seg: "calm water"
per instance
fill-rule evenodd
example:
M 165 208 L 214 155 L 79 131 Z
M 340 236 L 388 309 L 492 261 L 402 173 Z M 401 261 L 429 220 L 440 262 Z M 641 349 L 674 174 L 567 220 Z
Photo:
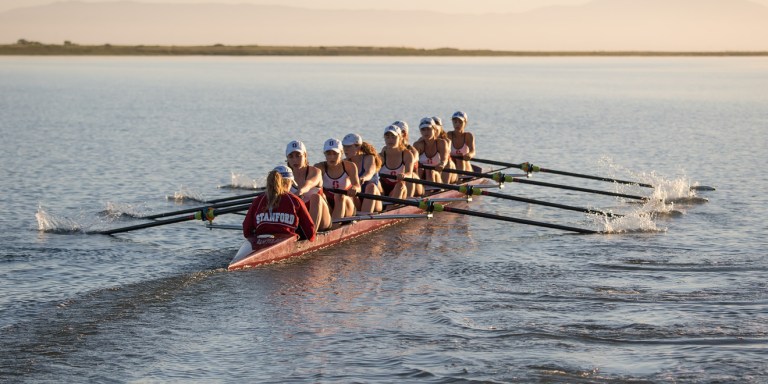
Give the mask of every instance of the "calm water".
M 763 382 L 768 374 L 768 245 L 767 236 L 768 59 L 762 58 L 80 58 L 30 58 L 0 57 L 0 188 L 3 192 L 0 220 L 0 381 L 210 382 Z M 547 168 L 652 182 L 668 197 L 681 197 L 689 184 L 715 186 L 717 191 L 696 193 L 710 202 L 695 205 L 690 199 L 657 209 L 683 213 L 642 218 L 644 207 L 612 197 L 509 183 L 503 192 L 538 199 L 631 214 L 629 219 L 608 224 L 579 213 L 488 198 L 472 201 L 470 209 L 585 228 L 619 230 L 619 234 L 584 236 L 502 222 L 443 214 L 432 220 L 408 223 L 287 263 L 232 274 L 223 270 L 241 242 L 236 232 L 207 230 L 199 223 L 179 223 L 109 237 L 87 233 L 137 222 L 129 219 L 110 219 L 103 212 L 156 213 L 195 206 L 165 199 L 176 192 L 209 199 L 247 193 L 218 187 L 239 180 L 257 180 L 282 159 L 284 144 L 295 138 L 307 142 L 311 161 L 320 160 L 322 140 L 355 131 L 380 147 L 382 127 L 400 118 L 414 126 L 423 115 L 447 118 L 458 108 L 466 111 L 482 157 L 515 162 L 531 161 Z M 534 180 L 638 194 L 652 191 L 550 174 L 535 174 Z M 216 220 L 236 224 L 243 217 L 231 215 Z

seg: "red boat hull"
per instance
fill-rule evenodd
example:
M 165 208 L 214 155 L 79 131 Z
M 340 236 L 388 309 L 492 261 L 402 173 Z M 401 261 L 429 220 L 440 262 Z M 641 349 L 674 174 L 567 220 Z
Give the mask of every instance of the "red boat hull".
M 296 236 L 277 235 L 267 238 L 261 238 L 253 237 L 246 240 L 228 266 L 228 270 L 237 270 L 280 261 L 328 247 L 381 228 L 395 224 L 406 219 L 390 219 L 361 220 L 351 224 L 343 225 L 335 230 L 319 233 L 315 241 L 311 242 L 305 240 L 299 241 Z M 424 213 L 420 208 L 411 206 L 404 206 L 382 213 L 380 216 L 417 214 Z M 430 196 L 430 198 L 457 198 L 466 196 L 457 191 L 444 191 Z M 486 179 L 475 179 L 466 183 L 474 185 L 486 183 Z

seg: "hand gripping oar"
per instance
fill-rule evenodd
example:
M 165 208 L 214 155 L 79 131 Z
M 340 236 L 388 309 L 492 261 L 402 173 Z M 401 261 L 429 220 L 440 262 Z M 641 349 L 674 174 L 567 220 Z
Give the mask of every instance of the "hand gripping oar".
M 598 176 L 588 175 L 562 171 L 555 170 L 544 168 L 528 163 L 528 162 L 520 164 L 509 163 L 492 160 L 474 158 L 470 161 L 492 165 L 506 166 L 508 167 L 517 168 L 529 173 L 534 172 L 542 172 L 589 179 L 603 181 L 619 183 L 620 184 L 635 185 L 648 188 L 654 188 L 653 185 L 632 181 L 622 180 Z
M 250 203 L 226 208 L 215 209 L 208 206 L 191 215 L 182 216 L 178 217 L 125 227 L 102 231 L 94 233 L 99 234 L 110 235 L 123 232 L 158 226 L 192 220 L 206 220 L 210 222 L 217 216 L 228 213 L 232 213 L 246 210 L 250 207 Z
M 571 186 L 529 180 L 517 178 L 510 175 L 505 175 L 499 172 L 491 174 L 444 168 L 443 172 L 453 173 L 478 177 L 488 178 L 500 183 L 507 182 L 516 182 L 526 184 L 571 190 L 589 193 L 633 199 L 646 201 L 650 199 L 648 197 L 610 192 Z
M 603 232 L 573 227 L 535 221 L 481 212 L 455 208 L 432 202 L 427 198 L 420 201 L 416 201 L 399 199 L 386 196 L 363 193 L 357 193 L 356 196 L 367 199 L 378 200 L 398 204 L 418 207 L 429 213 L 436 212 L 449 212 L 466 215 L 516 223 L 562 230 L 586 234 L 598 234 Z M 338 189 L 327 189 L 332 192 L 345 194 L 347 191 Z
M 481 195 L 509 200 L 517 201 L 563 209 L 592 214 L 604 215 L 608 217 L 623 217 L 623 215 L 607 212 L 549 202 L 531 199 L 488 191 L 481 188 L 474 188 L 470 185 L 459 185 L 439 183 L 431 181 L 409 178 L 402 179 L 407 182 L 411 182 L 440 188 L 445 189 L 456 190 L 469 196 L 474 195 Z M 396 176 L 381 174 L 379 176 L 383 178 L 396 179 Z M 426 169 L 434 169 L 434 167 L 422 165 L 420 166 Z
M 183 214 L 192 213 L 196 212 L 210 208 L 220 208 L 251 203 L 253 201 L 253 197 L 247 198 L 241 198 L 244 197 L 240 195 L 241 199 L 230 201 L 224 200 L 223 202 L 219 202 L 223 200 L 213 201 L 210 202 L 217 202 L 214 204 L 208 205 L 201 207 L 190 208 L 182 210 L 162 213 L 139 217 L 145 219 L 151 220 L 164 217 L 175 216 Z M 252 194 L 253 196 L 257 196 L 264 193 L 260 193 L 258 194 Z

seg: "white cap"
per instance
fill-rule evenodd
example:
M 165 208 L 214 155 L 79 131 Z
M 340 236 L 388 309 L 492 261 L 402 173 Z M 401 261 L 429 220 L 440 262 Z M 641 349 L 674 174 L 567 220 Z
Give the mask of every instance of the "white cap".
M 396 125 L 390 125 L 386 127 L 383 134 L 392 133 L 396 136 L 401 136 L 401 129 Z
M 276 167 L 273 170 L 278 172 L 282 177 L 287 179 L 294 180 L 294 176 L 292 171 L 291 168 L 284 165 L 280 165 Z
M 340 141 L 336 139 L 333 138 L 327 139 L 324 144 L 324 152 L 329 151 L 334 151 L 338 153 L 342 153 L 342 145 Z
M 407 134 L 409 130 L 408 124 L 404 121 L 397 120 L 391 124 L 394 125 L 400 128 L 401 131 Z
M 342 144 L 346 146 L 347 145 L 361 145 L 362 143 L 362 139 L 360 135 L 354 133 L 350 133 L 345 136 L 342 141 Z
M 287 146 L 285 151 L 286 155 L 287 156 L 294 152 L 300 152 L 305 154 L 307 153 L 306 148 L 303 142 L 299 141 L 291 141 Z
M 433 128 L 435 124 L 432 118 L 428 117 L 424 117 L 426 118 L 422 118 L 419 124 L 419 128 Z
M 442 127 L 443 125 L 441 118 L 437 117 L 438 116 L 433 116 L 432 119 L 435 125 Z
M 452 119 L 458 119 L 463 120 L 466 124 L 467 120 L 467 115 L 465 112 L 461 111 L 457 111 L 452 115 Z

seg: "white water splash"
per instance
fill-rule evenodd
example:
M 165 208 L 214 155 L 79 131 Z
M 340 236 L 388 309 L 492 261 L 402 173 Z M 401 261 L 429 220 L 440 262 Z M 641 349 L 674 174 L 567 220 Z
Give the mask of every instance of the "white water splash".
M 83 231 L 83 227 L 76 221 L 68 218 L 56 216 L 45 211 L 41 205 L 35 215 L 38 225 L 38 230 L 42 232 L 57 233 L 74 233 Z
M 107 202 L 103 214 L 111 220 L 118 219 L 125 216 L 126 217 L 139 218 L 145 215 L 145 213 L 147 210 L 146 206 L 140 207 L 131 204 L 123 203 L 119 203 Z
M 658 174 L 654 171 L 649 173 L 643 172 L 634 172 L 614 163 L 611 158 L 605 157 L 600 159 L 599 163 L 602 167 L 607 169 L 612 178 L 622 179 L 623 178 L 612 176 L 617 173 L 628 175 L 627 179 L 647 184 L 653 185 L 654 187 L 649 197 L 652 199 L 661 200 L 667 203 L 695 204 L 706 203 L 708 199 L 697 196 L 695 187 L 699 186 L 698 182 L 693 182 L 686 176 L 684 171 L 678 172 L 684 176 L 673 179 L 669 179 Z M 630 185 L 620 184 L 617 183 L 617 193 L 630 193 L 637 190 L 648 191 L 649 189 Z M 669 212 L 671 208 L 666 210 L 657 208 L 656 212 Z
M 659 228 L 653 220 L 653 215 L 639 209 L 619 217 L 609 217 L 601 215 L 590 215 L 590 216 L 600 231 L 608 233 L 624 233 L 647 232 L 661 232 L 666 231 L 666 228 Z
M 193 201 L 196 202 L 206 202 L 205 198 L 202 193 L 191 189 L 182 185 L 180 187 L 180 191 L 175 192 L 173 196 L 167 196 L 167 200 L 173 200 L 177 202 Z
M 226 185 L 220 185 L 219 188 L 241 189 L 248 190 L 254 190 L 263 189 L 263 185 L 265 185 L 264 179 L 257 180 L 251 178 L 247 175 L 243 173 L 237 173 L 231 170 L 230 180 L 230 184 Z

